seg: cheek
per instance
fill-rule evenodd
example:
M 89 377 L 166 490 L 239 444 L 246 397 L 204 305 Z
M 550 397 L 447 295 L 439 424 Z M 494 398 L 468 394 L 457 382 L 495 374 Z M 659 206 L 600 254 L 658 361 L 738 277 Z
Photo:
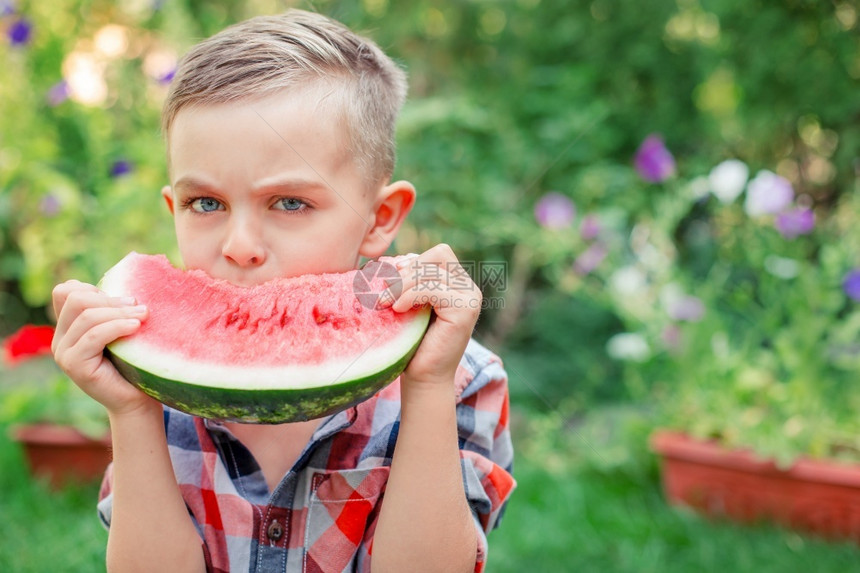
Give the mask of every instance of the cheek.
M 286 274 L 293 276 L 310 273 L 315 274 L 331 272 L 344 272 L 355 269 L 358 261 L 359 240 L 352 231 L 341 226 L 337 229 L 324 233 L 316 233 L 309 235 L 295 235 L 289 240 L 281 242 L 277 248 L 278 254 L 278 260 L 288 267 Z
M 213 229 L 195 225 L 185 217 L 179 216 L 175 218 L 175 233 L 179 250 L 186 267 L 195 268 L 203 266 L 206 260 L 219 251 L 220 247 L 220 241 Z
M 180 248 L 187 243 L 194 242 L 196 234 L 194 230 L 182 216 L 177 216 L 175 219 L 175 232 Z

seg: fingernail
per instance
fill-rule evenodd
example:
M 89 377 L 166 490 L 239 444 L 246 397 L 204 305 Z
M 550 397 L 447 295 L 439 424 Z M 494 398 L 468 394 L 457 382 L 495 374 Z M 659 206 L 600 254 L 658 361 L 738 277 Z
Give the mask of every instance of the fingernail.
M 407 266 L 411 261 L 420 255 L 413 253 L 408 253 L 395 263 L 395 267 L 399 270 Z
M 119 302 L 124 305 L 135 305 L 137 300 L 133 297 L 119 297 Z
M 387 289 L 380 294 L 376 305 L 378 309 L 386 309 L 390 307 L 394 304 L 395 300 L 393 296 L 390 291 Z
M 145 305 L 136 305 L 130 308 L 131 311 L 136 314 L 142 314 L 146 312 L 147 308 Z

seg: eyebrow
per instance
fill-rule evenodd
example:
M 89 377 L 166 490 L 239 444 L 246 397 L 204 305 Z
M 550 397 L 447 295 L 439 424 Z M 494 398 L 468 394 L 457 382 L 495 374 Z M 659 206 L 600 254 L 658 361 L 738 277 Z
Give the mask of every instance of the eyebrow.
M 187 189 L 191 191 L 198 190 L 205 190 L 212 189 L 215 187 L 203 181 L 192 177 L 182 177 L 173 186 L 174 190 Z
M 283 179 L 272 179 L 262 184 L 257 184 L 252 187 L 252 192 L 269 191 L 267 190 L 308 191 L 314 190 L 321 191 L 331 191 L 330 187 L 326 184 L 322 182 L 309 179 L 301 179 L 285 178 Z M 186 176 L 179 179 L 173 186 L 175 190 L 202 191 L 208 191 L 217 190 L 218 186 L 191 176 Z

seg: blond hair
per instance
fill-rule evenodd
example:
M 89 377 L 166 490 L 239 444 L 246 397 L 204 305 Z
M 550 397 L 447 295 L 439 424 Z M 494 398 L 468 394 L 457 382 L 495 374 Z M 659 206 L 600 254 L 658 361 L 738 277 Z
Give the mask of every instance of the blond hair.
M 378 184 L 391 176 L 395 162 L 394 134 L 396 118 L 405 99 L 407 90 L 406 75 L 374 42 L 356 34 L 340 23 L 318 14 L 292 9 L 280 15 L 257 17 L 229 27 L 193 47 L 180 61 L 161 114 L 164 138 L 169 139 L 169 131 L 179 111 L 188 106 L 214 104 L 261 98 L 282 90 L 303 89 L 311 85 L 327 82 L 342 87 L 336 92 L 349 134 L 349 148 L 369 184 Z

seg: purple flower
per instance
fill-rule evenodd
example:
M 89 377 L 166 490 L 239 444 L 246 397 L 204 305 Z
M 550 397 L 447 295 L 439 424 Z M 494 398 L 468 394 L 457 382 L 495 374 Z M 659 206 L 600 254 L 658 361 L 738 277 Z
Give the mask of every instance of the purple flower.
M 781 213 L 775 218 L 775 226 L 782 236 L 787 239 L 793 239 L 800 235 L 805 235 L 811 233 L 815 227 L 815 217 L 814 213 L 811 209 L 804 207 L 799 207 L 794 209 Z
M 698 297 L 685 295 L 679 297 L 672 301 L 667 310 L 670 317 L 675 320 L 695 322 L 701 320 L 705 313 L 705 307 L 702 301 Z
M 681 350 L 682 340 L 682 335 L 681 328 L 675 324 L 668 324 L 663 330 L 660 336 L 661 340 L 666 348 L 673 351 Z
M 62 205 L 60 200 L 54 193 L 49 193 L 42 197 L 40 204 L 40 210 L 45 216 L 50 217 L 56 216 L 60 212 Z
M 69 99 L 70 92 L 68 84 L 65 80 L 61 80 L 52 86 L 46 94 L 46 99 L 49 104 L 54 107 Z
M 603 261 L 606 257 L 608 253 L 607 247 L 599 243 L 595 243 L 591 245 L 576 258 L 573 264 L 574 270 L 579 274 L 584 276 L 596 269 Z
M 8 28 L 7 33 L 10 43 L 14 46 L 23 46 L 30 42 L 33 27 L 31 23 L 24 18 L 19 18 Z
M 15 11 L 14 0 L 0 0 L 0 16 L 12 15 Z
M 593 214 L 589 214 L 584 217 L 580 225 L 580 235 L 583 240 L 588 241 L 595 239 L 600 234 L 601 228 L 600 222 L 597 216 Z
M 794 193 L 791 183 L 786 179 L 767 170 L 762 170 L 748 184 L 746 200 L 744 208 L 749 216 L 757 216 L 781 213 L 790 206 L 794 198 Z
M 159 84 L 163 85 L 167 85 L 171 83 L 174 77 L 176 72 L 176 68 L 174 67 L 165 73 L 159 76 L 156 80 Z
M 634 161 L 635 168 L 639 175 L 645 180 L 652 183 L 660 183 L 675 174 L 675 160 L 671 153 L 666 147 L 660 135 L 651 134 L 642 143 L 635 154 Z
M 576 211 L 574 203 L 566 196 L 557 192 L 549 192 L 540 199 L 535 206 L 534 211 L 535 218 L 540 225 L 547 228 L 558 229 L 567 227 L 571 225 L 575 217 Z
M 856 301 L 860 302 L 860 268 L 856 268 L 848 273 L 843 280 L 843 289 L 847 296 Z
M 121 159 L 114 162 L 111 168 L 110 172 L 110 176 L 114 178 L 123 176 L 128 174 L 132 172 L 134 168 L 133 164 L 129 160 Z

